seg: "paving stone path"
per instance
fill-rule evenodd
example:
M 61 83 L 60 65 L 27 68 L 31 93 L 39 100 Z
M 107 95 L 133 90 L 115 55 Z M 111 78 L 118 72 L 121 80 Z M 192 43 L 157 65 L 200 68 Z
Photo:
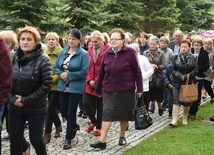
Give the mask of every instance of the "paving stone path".
M 92 148 L 88 145 L 92 142 L 99 140 L 99 137 L 95 137 L 93 134 L 89 134 L 85 132 L 85 130 L 88 126 L 87 119 L 80 118 L 78 117 L 77 121 L 80 126 L 80 130 L 78 131 L 77 132 L 77 136 L 72 141 L 72 148 L 68 150 L 64 150 L 62 149 L 64 142 L 65 138 L 65 127 L 63 127 L 63 132 L 61 133 L 61 137 L 56 139 L 54 137 L 55 130 L 53 128 L 51 142 L 47 145 L 47 149 L 48 155 L 114 155 L 120 155 L 128 150 L 133 147 L 137 145 L 141 142 L 145 140 L 149 137 L 165 128 L 169 124 L 170 120 L 168 118 L 168 111 L 164 112 L 163 116 L 159 116 L 158 113 L 157 106 L 154 114 L 150 114 L 153 119 L 153 125 L 148 128 L 144 130 L 135 130 L 134 127 L 134 122 L 129 122 L 129 129 L 126 133 L 127 146 L 120 146 L 118 145 L 119 133 L 119 122 L 116 122 L 112 123 L 112 125 L 108 134 L 107 141 L 107 148 L 103 150 L 95 149 Z M 9 149 L 10 143 L 9 145 L 9 140 L 2 140 L 2 155 L 8 155 L 10 154 Z M 32 145 L 31 146 L 31 155 L 35 155 L 35 152 Z M 25 132 L 25 136 L 28 140 L 28 130 L 26 130 Z M 208 97 L 205 101 L 204 99 L 201 105 L 205 103 L 210 99 Z M 2 131 L 2 135 L 4 135 L 6 131 Z M 181 115 L 182 110 L 181 108 L 180 113 Z

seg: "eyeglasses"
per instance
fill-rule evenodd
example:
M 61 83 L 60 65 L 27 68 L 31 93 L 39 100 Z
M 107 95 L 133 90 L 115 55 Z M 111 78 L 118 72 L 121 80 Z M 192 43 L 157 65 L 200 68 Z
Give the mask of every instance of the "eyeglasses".
M 195 44 L 192 46 L 196 47 L 200 47 L 202 45 Z
M 114 41 L 123 40 L 121 38 L 111 38 L 110 41 Z

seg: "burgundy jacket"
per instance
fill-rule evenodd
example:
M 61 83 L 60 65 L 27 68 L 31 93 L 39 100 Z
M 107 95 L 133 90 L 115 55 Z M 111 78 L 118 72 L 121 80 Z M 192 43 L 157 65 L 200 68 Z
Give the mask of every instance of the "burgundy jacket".
M 90 66 L 88 74 L 86 78 L 86 93 L 91 94 L 89 95 L 97 96 L 97 94 L 94 87 L 93 89 L 90 85 L 90 81 L 93 80 L 95 81 L 95 85 L 97 84 L 99 71 L 100 71 L 100 67 L 104 53 L 111 47 L 108 44 L 104 43 L 101 50 L 100 54 L 99 54 L 97 59 L 95 63 L 93 60 L 93 48 L 95 47 L 91 46 L 88 50 L 90 61 Z
M 98 94 L 102 94 L 102 91 L 111 92 L 121 92 L 135 90 L 139 93 L 143 93 L 143 89 L 142 78 L 141 70 L 139 65 L 137 56 L 135 51 L 131 48 L 124 45 L 119 52 L 115 54 L 111 48 L 104 54 L 103 59 L 100 70 L 99 77 L 96 90 Z
M 2 38 L 0 38 L 0 107 L 4 105 L 7 101 L 10 95 L 12 88 L 12 65 L 11 60 L 8 49 L 7 48 L 6 44 Z

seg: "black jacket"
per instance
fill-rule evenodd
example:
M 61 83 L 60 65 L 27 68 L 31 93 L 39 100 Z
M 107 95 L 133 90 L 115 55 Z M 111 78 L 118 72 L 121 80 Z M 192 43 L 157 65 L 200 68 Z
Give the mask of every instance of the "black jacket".
M 9 100 L 9 102 L 8 107 L 10 111 L 21 114 L 32 114 L 39 113 L 37 114 L 46 113 L 47 111 L 47 95 L 51 88 L 52 82 L 52 67 L 51 62 L 48 56 L 45 54 L 43 52 L 40 44 L 38 44 L 37 47 L 26 55 L 24 55 L 22 50 L 19 47 L 18 49 L 14 56 L 12 56 L 13 70 L 13 86 L 11 96 Z M 14 105 L 14 101 L 15 102 L 17 98 L 15 95 L 19 95 L 23 97 L 22 98 L 21 102 L 22 102 L 24 106 L 22 107 L 18 107 Z
M 206 72 L 208 70 L 209 66 L 209 56 L 207 51 L 202 47 L 198 56 L 198 71 L 197 76 L 200 77 L 205 77 L 207 76 L 203 73 Z M 194 53 L 194 49 L 192 49 L 192 53 Z
M 172 73 L 171 71 L 172 77 L 172 83 L 174 87 L 178 88 L 182 85 L 180 84 L 185 84 L 186 77 L 189 72 L 190 76 L 190 82 L 192 79 L 195 83 L 196 81 L 195 76 L 196 76 L 198 69 L 197 57 L 192 54 L 190 50 L 187 54 L 184 54 L 180 52 L 179 54 L 175 55 L 173 60 L 172 67 Z M 181 79 L 183 75 L 185 78 L 185 80 L 183 82 Z

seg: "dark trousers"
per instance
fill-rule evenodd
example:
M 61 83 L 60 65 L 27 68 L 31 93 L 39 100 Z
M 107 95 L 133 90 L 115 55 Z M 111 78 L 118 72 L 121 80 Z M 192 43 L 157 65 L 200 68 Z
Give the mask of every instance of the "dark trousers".
M 204 88 L 207 92 L 211 98 L 211 100 L 214 96 L 213 90 L 212 87 L 212 82 L 205 80 L 204 83 Z
M 8 104 L 7 102 L 4 106 L 4 109 L 2 117 L 2 124 L 5 118 L 6 127 L 6 131 L 9 132 L 8 129 L 8 111 L 7 104 Z
M 8 107 L 2 106 L 2 107 L 0 107 L 0 120 L 2 117 L 3 115 L 4 108 L 7 108 Z M 0 122 L 0 136 L 1 136 L 1 131 L 2 131 L 2 123 L 3 121 Z M 0 139 L 0 155 L 1 155 L 1 139 Z M 0 138 L 1 138 L 1 137 Z
M 83 101 L 85 109 L 89 117 L 89 120 L 90 118 L 92 124 L 95 124 L 96 122 L 96 129 L 101 129 L 102 117 L 103 105 L 102 98 L 99 98 L 95 96 L 87 94 L 84 94 Z M 97 114 L 97 117 L 94 116 Z
M 146 108 L 146 109 L 148 113 L 149 107 L 149 101 L 150 103 L 149 96 L 149 91 L 143 93 L 143 98 L 144 104 Z
M 60 108 L 61 112 L 66 119 L 67 121 L 66 137 L 65 138 L 67 139 L 71 139 L 72 135 L 72 132 L 77 128 L 76 117 L 77 110 L 78 104 L 80 101 L 82 97 L 82 94 L 77 94 L 64 92 L 60 92 Z
M 52 125 L 54 122 L 55 127 L 59 127 L 61 124 L 60 118 L 59 117 L 57 113 L 57 105 L 59 102 L 59 92 L 57 91 L 50 91 L 48 95 L 48 112 L 46 117 L 45 128 L 45 133 L 51 133 L 52 131 Z
M 45 114 L 20 114 L 14 113 L 9 110 L 8 113 L 9 126 L 10 142 L 10 154 L 13 155 L 22 155 L 24 136 L 24 127 L 27 120 L 29 124 L 29 135 L 30 141 L 34 148 L 37 155 L 47 155 L 46 148 L 46 146 L 43 140 L 43 131 L 45 116 Z
M 168 112 L 172 112 L 173 104 L 173 93 L 172 89 L 167 88 L 168 98 L 167 97 L 168 108 Z
M 198 110 L 199 104 L 200 106 L 201 98 L 201 93 L 203 92 L 201 92 L 204 85 L 205 81 L 204 79 L 200 80 L 197 80 L 198 84 L 198 100 L 194 102 L 193 103 L 191 107 L 190 108 L 189 114 L 192 115 L 196 115 L 196 114 Z

